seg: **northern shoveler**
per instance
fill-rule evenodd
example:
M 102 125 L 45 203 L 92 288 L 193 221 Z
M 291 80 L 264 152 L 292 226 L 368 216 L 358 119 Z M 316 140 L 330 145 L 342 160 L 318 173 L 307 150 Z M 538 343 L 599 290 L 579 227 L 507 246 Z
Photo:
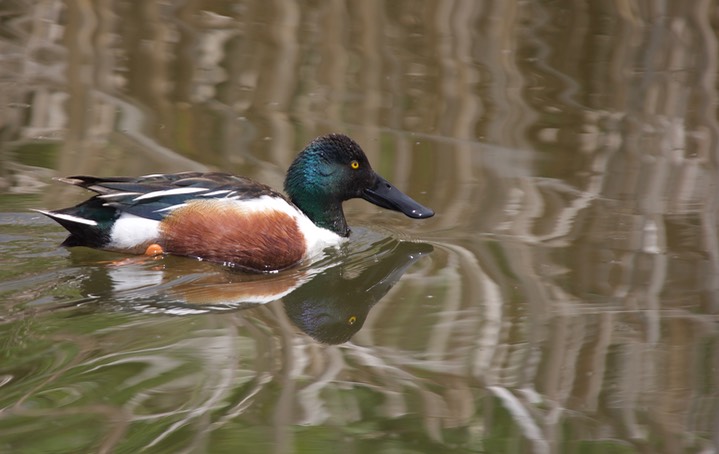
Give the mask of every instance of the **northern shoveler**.
M 364 152 L 356 142 L 343 134 L 331 134 L 314 139 L 297 157 L 288 170 L 284 184 L 287 197 L 268 186 L 246 178 L 223 173 L 186 172 L 171 174 L 156 174 L 137 177 L 109 177 L 73 176 L 59 180 L 97 192 L 95 196 L 73 207 L 53 211 L 37 210 L 65 227 L 70 233 L 63 246 L 82 246 L 138 254 L 156 252 L 192 257 L 256 271 L 273 271 L 290 267 L 308 258 L 316 256 L 329 246 L 336 246 L 350 234 L 342 208 L 342 202 L 352 198 L 362 198 L 380 207 L 401 212 L 412 218 L 427 218 L 434 215 L 433 211 L 410 198 L 373 171 Z

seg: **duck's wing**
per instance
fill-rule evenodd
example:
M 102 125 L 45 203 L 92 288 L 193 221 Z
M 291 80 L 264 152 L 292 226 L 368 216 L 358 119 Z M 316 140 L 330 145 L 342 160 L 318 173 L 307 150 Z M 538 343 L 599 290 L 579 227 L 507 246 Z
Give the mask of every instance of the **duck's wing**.
M 154 220 L 161 220 L 174 209 L 185 204 L 190 200 L 215 198 L 239 200 L 247 200 L 267 196 L 287 198 L 270 187 L 247 178 L 219 172 L 206 173 L 196 172 L 182 172 L 184 173 L 146 175 L 139 177 L 109 177 L 75 176 L 60 179 L 60 181 L 82 187 L 98 194 L 92 199 L 106 207 L 111 207 L 119 211 Z

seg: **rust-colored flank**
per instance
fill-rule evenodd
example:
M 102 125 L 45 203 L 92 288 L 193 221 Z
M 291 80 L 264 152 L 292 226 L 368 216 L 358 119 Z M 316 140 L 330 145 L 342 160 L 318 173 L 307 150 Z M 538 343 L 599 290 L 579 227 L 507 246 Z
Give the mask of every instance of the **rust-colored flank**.
M 287 214 L 278 210 L 252 211 L 242 208 L 241 204 L 220 200 L 192 201 L 185 206 L 176 209 L 161 222 L 162 245 L 167 253 L 201 258 L 205 260 L 224 263 L 260 271 L 267 271 L 283 269 L 293 265 L 300 261 L 304 255 L 306 247 L 304 237 L 298 227 L 296 220 Z

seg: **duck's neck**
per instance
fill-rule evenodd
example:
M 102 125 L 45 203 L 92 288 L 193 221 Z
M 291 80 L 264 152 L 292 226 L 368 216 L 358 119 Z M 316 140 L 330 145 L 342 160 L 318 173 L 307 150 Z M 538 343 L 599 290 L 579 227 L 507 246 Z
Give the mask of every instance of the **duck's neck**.
M 295 194 L 289 193 L 291 200 L 316 226 L 330 230 L 340 236 L 345 237 L 349 236 L 350 230 L 346 222 L 341 203 L 334 202 L 306 193 Z
M 342 197 L 333 190 L 336 186 L 335 175 L 335 169 L 326 157 L 325 142 L 316 139 L 308 145 L 297 157 L 291 165 L 288 170 L 284 185 L 285 190 L 291 200 L 315 225 L 329 230 L 343 237 L 349 236 L 350 230 L 346 222 L 342 207 Z

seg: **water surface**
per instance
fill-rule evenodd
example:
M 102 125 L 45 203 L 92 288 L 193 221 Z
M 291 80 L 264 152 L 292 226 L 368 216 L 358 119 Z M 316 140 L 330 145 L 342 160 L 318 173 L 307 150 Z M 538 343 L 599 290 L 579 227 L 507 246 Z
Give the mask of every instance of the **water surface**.
M 719 236 L 717 230 L 717 7 L 711 2 L 662 3 L 413 1 L 333 2 L 3 2 L 0 14 L 0 452 L 474 452 L 543 453 L 566 452 L 662 453 L 717 452 L 718 390 Z M 344 205 L 354 233 L 348 245 L 317 263 L 269 275 L 249 275 L 189 259 L 130 260 L 121 254 L 60 247 L 63 229 L 29 209 L 65 207 L 86 197 L 82 190 L 52 181 L 52 177 L 77 174 L 130 175 L 187 170 L 223 170 L 249 176 L 281 189 L 285 170 L 305 143 L 326 132 L 348 133 L 364 148 L 376 171 L 438 215 L 426 221 L 412 220 L 357 200 Z

